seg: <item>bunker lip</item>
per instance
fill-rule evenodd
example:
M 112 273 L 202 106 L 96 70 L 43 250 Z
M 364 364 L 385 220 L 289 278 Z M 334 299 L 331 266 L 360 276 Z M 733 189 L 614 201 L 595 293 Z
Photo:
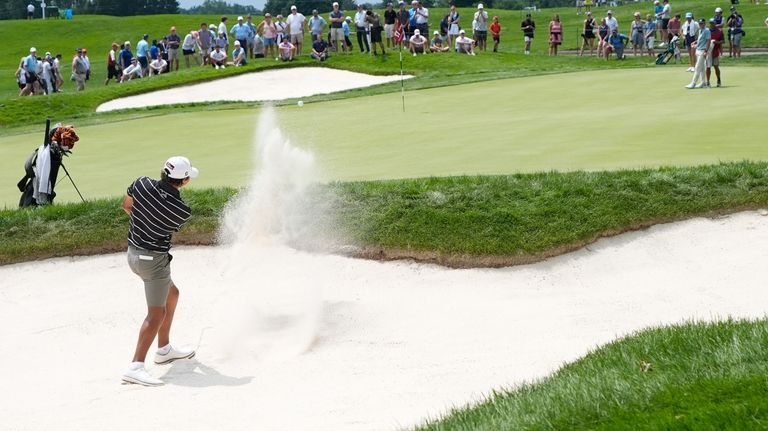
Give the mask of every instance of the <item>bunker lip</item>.
M 136 331 L 145 312 L 142 284 L 128 269 L 124 253 L 87 258 L 66 258 L 0 267 L 0 314 L 9 324 L 0 344 L 0 378 L 9 392 L 18 395 L 7 400 L 4 422 L 9 429 L 81 429 L 84 422 L 93 428 L 127 430 L 139 427 L 199 429 L 228 428 L 343 430 L 406 428 L 449 411 L 452 407 L 477 402 L 493 390 L 541 378 L 598 346 L 640 329 L 684 321 L 764 317 L 768 294 L 762 284 L 768 249 L 744 245 L 768 242 L 768 224 L 758 211 L 712 219 L 698 218 L 600 240 L 585 250 L 517 268 L 456 270 L 407 262 L 378 262 L 300 252 L 281 246 L 263 246 L 255 249 L 253 278 L 240 285 L 220 282 L 222 251 L 209 247 L 181 247 L 174 250 L 174 281 L 182 290 L 182 302 L 174 323 L 173 343 L 198 349 L 196 358 L 166 367 L 148 366 L 151 373 L 167 382 L 163 389 L 120 385 L 120 377 L 133 352 Z M 289 351 L 299 340 L 310 344 L 299 354 L 275 356 L 268 352 Z M 238 347 L 234 356 L 222 357 L 221 342 Z M 235 344 L 218 336 L 231 333 L 236 328 Z M 23 343 L 26 358 L 19 363 L 16 352 Z M 232 399 L 246 399 L 257 408 L 247 408 Z M 313 305 L 306 294 L 317 294 L 317 303 Z M 242 313 L 252 320 L 238 320 Z
M 361 88 L 398 81 L 402 78 L 398 75 L 379 76 L 321 67 L 296 67 L 259 71 L 183 86 L 115 99 L 97 106 L 96 112 L 105 112 L 123 109 L 138 108 L 175 104 L 217 102 L 227 101 L 234 102 L 247 102 L 274 101 L 325 94 Z M 403 79 L 410 79 L 411 75 L 404 75 Z

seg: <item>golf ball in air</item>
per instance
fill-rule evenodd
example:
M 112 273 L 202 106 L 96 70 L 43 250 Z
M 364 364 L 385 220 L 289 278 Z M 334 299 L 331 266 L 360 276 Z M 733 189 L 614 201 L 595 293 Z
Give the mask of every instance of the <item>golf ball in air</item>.
M 297 104 L 300 108 L 301 107 L 304 105 L 304 102 L 302 101 L 298 101 Z

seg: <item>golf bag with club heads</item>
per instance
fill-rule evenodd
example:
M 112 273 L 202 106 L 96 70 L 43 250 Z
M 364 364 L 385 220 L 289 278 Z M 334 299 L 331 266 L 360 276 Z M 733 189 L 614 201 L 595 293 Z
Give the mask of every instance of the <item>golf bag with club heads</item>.
M 79 138 L 72 125 L 55 124 L 51 130 L 50 120 L 47 120 L 44 141 L 42 145 L 33 151 L 25 163 L 25 176 L 18 182 L 17 187 L 22 194 L 19 203 L 20 207 L 38 206 L 52 204 L 56 194 L 54 190 L 57 180 L 59 169 L 63 167 L 67 171 L 62 162 L 64 156 L 68 156 Z

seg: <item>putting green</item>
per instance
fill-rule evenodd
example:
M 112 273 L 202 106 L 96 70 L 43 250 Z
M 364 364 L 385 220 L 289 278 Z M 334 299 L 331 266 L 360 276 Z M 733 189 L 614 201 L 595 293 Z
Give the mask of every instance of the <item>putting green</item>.
M 607 169 L 715 163 L 721 160 L 768 159 L 768 148 L 758 139 L 762 130 L 764 95 L 768 93 L 768 81 L 755 78 L 756 68 L 724 68 L 725 88 L 706 90 L 684 90 L 691 76 L 682 66 L 669 66 L 650 69 L 598 71 L 483 82 L 406 93 L 406 114 L 402 112 L 400 93 L 285 107 L 276 110 L 283 130 L 297 146 L 314 149 L 326 179 L 353 180 L 470 174 L 498 174 L 547 170 Z M 82 193 L 89 198 L 121 195 L 129 182 L 138 175 L 156 176 L 165 158 L 173 154 L 187 154 L 202 171 L 194 186 L 242 185 L 250 170 L 251 143 L 257 116 L 255 109 L 174 114 L 79 128 L 81 139 L 66 164 Z M 23 174 L 23 162 L 42 138 L 42 134 L 2 137 L 3 168 L 0 172 L 0 206 L 15 207 L 19 195 L 14 185 Z M 60 201 L 78 199 L 71 185 L 64 179 L 57 189 Z

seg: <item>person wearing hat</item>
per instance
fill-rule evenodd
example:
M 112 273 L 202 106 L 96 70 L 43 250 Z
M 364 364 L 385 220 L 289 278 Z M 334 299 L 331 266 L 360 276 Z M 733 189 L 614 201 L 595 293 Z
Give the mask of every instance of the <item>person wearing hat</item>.
M 709 20 L 711 39 L 707 60 L 706 75 L 707 87 L 710 87 L 711 69 L 714 67 L 717 80 L 716 86 L 721 88 L 721 74 L 719 66 L 719 62 L 722 51 L 722 47 L 724 43 L 724 35 L 722 29 L 718 27 L 717 21 L 714 17 Z
M 236 41 L 240 41 L 240 46 L 243 50 L 247 49 L 248 43 L 248 38 L 250 37 L 251 29 L 249 26 L 244 23 L 244 18 L 238 15 L 236 24 L 231 27 L 230 33 Z
M 692 45 L 695 50 L 696 60 L 694 74 L 690 83 L 685 88 L 689 89 L 698 88 L 706 88 L 706 69 L 707 59 L 709 51 L 711 39 L 711 33 L 706 24 L 706 20 L 702 17 L 699 21 L 700 30 L 697 39 Z
M 735 5 L 730 8 L 731 13 L 726 23 L 729 29 L 728 33 L 729 37 L 729 57 L 741 57 L 741 40 L 744 35 L 743 26 L 743 18 L 741 14 L 736 11 Z
M 83 50 L 80 48 L 78 48 L 72 62 L 72 74 L 71 78 L 77 85 L 77 91 L 83 91 L 85 88 L 85 84 L 88 67 L 83 57 Z
M 455 44 L 455 49 L 457 53 L 462 53 L 470 55 L 475 55 L 474 47 L 475 43 L 473 39 L 466 37 L 465 30 L 459 30 L 459 35 L 456 39 Z
M 197 66 L 200 66 L 199 54 L 196 54 L 202 51 L 199 44 L 199 33 L 193 30 L 188 33 L 185 37 L 182 46 L 182 51 L 184 56 L 186 67 L 189 68 L 191 67 L 190 62 L 190 58 L 192 58 Z
M 479 50 L 485 51 L 486 49 L 488 25 L 488 13 L 484 9 L 484 4 L 479 3 L 473 19 L 473 34 L 476 45 Z
M 579 54 L 581 57 L 588 46 L 590 53 L 591 57 L 594 53 L 595 44 L 594 44 L 596 36 L 595 31 L 596 23 L 590 11 L 585 12 L 586 17 L 583 23 L 582 34 L 581 34 L 583 41 Z
M 644 23 L 642 20 L 640 12 L 636 11 L 633 15 L 633 20 L 630 25 L 631 32 L 630 33 L 630 40 L 632 44 L 633 48 L 633 53 L 636 58 L 639 52 L 642 56 L 643 47 L 645 46 L 644 31 Z
M 37 52 L 35 47 L 31 47 L 29 50 L 29 55 L 21 59 L 24 64 L 25 74 L 25 86 L 22 90 L 20 95 L 29 95 L 33 93 L 35 84 L 38 80 L 38 73 L 37 75 L 38 65 Z
M 124 69 L 121 78 L 121 83 L 136 78 L 141 78 L 144 76 L 143 73 L 142 68 L 136 57 L 133 57 L 130 65 Z
M 689 72 L 694 72 L 696 62 L 694 42 L 695 42 L 698 36 L 700 28 L 698 23 L 694 20 L 693 13 L 687 12 L 685 15 L 685 21 L 682 25 L 681 30 L 684 36 L 684 43 L 689 56 L 690 66 L 687 70 Z
M 450 48 L 443 45 L 443 40 L 441 36 L 439 31 L 433 31 L 433 38 L 430 43 L 430 51 L 434 53 L 446 52 L 450 50 Z
M 344 33 L 344 41 L 343 43 L 347 50 L 351 53 L 353 48 L 353 44 L 350 38 L 351 31 L 350 26 L 352 22 L 352 17 L 346 15 L 345 20 L 342 24 L 342 29 Z
M 530 53 L 532 42 L 534 38 L 535 28 L 535 23 L 530 13 L 527 13 L 525 20 L 522 21 L 521 26 L 521 30 L 524 35 L 524 54 L 529 55 Z
M 718 7 L 717 7 L 714 12 L 714 16 L 711 18 L 716 21 L 715 22 L 716 26 L 721 29 L 724 27 L 725 21 L 725 17 L 723 16 L 723 12 L 722 8 Z
M 52 94 L 54 91 L 54 80 L 52 68 L 52 58 L 50 52 L 46 52 L 44 58 L 40 63 L 42 67 L 41 68 L 40 82 L 44 92 L 48 95 Z
M 302 51 L 304 37 L 307 21 L 304 15 L 298 12 L 297 8 L 294 4 L 291 8 L 291 13 L 286 17 L 287 30 L 290 36 L 290 42 L 295 48 L 295 55 L 300 55 Z
M 163 382 L 149 374 L 144 366 L 148 350 L 157 336 L 158 348 L 153 358 L 156 365 L 167 365 L 175 361 L 194 357 L 196 351 L 179 349 L 171 345 L 170 333 L 179 297 L 179 290 L 171 275 L 171 262 L 173 258 L 170 254 L 172 234 L 177 231 L 190 219 L 191 209 L 180 195 L 180 190 L 188 185 L 192 178 L 196 178 L 199 172 L 186 157 L 174 156 L 166 161 L 160 173 L 160 181 L 143 176 L 138 178 L 128 186 L 121 208 L 130 216 L 128 239 L 127 261 L 130 268 L 143 282 L 147 313 L 140 329 L 133 358 L 122 378 L 124 382 L 148 386 L 161 386 Z
M 247 56 L 247 53 L 240 40 L 236 40 L 234 43 L 234 48 L 232 52 L 232 62 L 235 67 L 239 67 L 247 64 L 246 60 Z
M 178 50 L 181 45 L 181 39 L 177 32 L 176 27 L 174 26 L 170 28 L 170 34 L 166 36 L 168 44 L 168 56 L 169 70 L 174 70 L 178 71 L 179 65 L 179 59 Z
M 330 23 L 330 40 L 337 53 L 348 51 L 346 44 L 344 41 L 344 30 L 343 28 L 345 19 L 344 14 L 341 10 L 338 2 L 334 2 L 332 5 L 332 10 L 329 15 Z
M 119 47 L 117 43 L 113 42 L 111 46 L 111 49 L 108 54 L 107 63 L 107 77 L 105 81 L 105 86 L 108 85 L 111 80 L 114 79 L 119 83 L 120 77 L 117 68 L 117 51 Z
M 209 55 L 209 64 L 216 69 L 226 69 L 227 55 L 220 45 L 216 45 L 213 50 Z
M 608 38 L 607 43 L 605 47 L 605 54 L 606 60 L 610 57 L 611 53 L 615 53 L 617 60 L 624 60 L 624 49 L 629 39 L 626 35 L 619 33 L 618 30 L 612 30 L 611 34 Z
M 421 34 L 419 29 L 415 29 L 414 32 L 409 41 L 410 43 L 410 50 L 414 57 L 419 53 L 424 54 L 427 52 L 426 47 L 427 39 Z
M 257 26 L 256 33 L 262 36 L 263 41 L 266 51 L 266 55 L 269 57 L 276 56 L 277 36 L 277 31 L 275 23 L 272 21 L 272 17 L 270 13 L 266 13 L 262 22 Z
M 310 18 L 308 22 L 311 38 L 311 43 L 318 39 L 323 39 L 324 30 L 327 24 L 327 23 L 323 17 L 319 15 L 318 10 L 314 9 Z
M 607 26 L 608 24 L 609 30 L 609 34 L 612 34 L 614 29 L 618 32 L 619 28 L 619 24 L 618 21 L 613 14 L 613 10 L 608 10 L 605 18 Z

